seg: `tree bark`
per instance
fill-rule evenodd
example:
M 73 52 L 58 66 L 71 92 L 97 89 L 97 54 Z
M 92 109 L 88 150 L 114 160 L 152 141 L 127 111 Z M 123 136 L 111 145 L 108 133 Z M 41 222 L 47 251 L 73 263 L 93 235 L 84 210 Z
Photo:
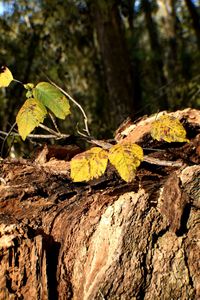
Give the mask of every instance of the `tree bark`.
M 145 148 L 154 147 L 154 151 L 148 150 L 148 156 L 162 160 L 183 162 L 182 167 L 154 165 L 143 162 L 137 173 L 135 180 L 131 183 L 124 183 L 110 167 L 106 175 L 99 179 L 86 183 L 72 183 L 69 177 L 69 162 L 52 158 L 46 161 L 44 155 L 37 156 L 36 160 L 2 160 L 0 171 L 0 299 L 57 299 L 61 300 L 126 299 L 200 299 L 200 248 L 199 244 L 200 232 L 200 196 L 199 135 L 200 111 L 188 109 L 170 114 L 182 120 L 188 131 L 188 137 L 191 143 L 168 145 L 162 142 L 152 142 L 148 132 L 155 117 L 145 118 L 135 124 L 127 123 L 116 132 L 116 139 L 136 142 Z

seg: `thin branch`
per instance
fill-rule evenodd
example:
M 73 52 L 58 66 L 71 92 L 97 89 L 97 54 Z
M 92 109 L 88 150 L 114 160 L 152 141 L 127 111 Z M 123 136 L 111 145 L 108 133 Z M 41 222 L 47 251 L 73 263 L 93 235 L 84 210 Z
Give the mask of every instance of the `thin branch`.
M 144 147 L 143 150 L 151 151 L 155 151 L 164 152 L 165 150 L 164 149 L 154 148 L 148 148 Z
M 143 162 L 144 161 L 148 163 L 162 166 L 165 166 L 180 167 L 184 166 L 183 165 L 183 162 L 171 161 L 162 160 L 155 158 L 147 156 L 144 156 Z
M 54 134 L 43 134 L 45 135 L 39 134 L 30 134 L 26 137 L 32 138 L 45 139 L 55 139 L 59 140 L 60 139 L 64 139 L 70 137 L 70 135 L 68 134 L 64 134 L 60 133 L 59 136 L 55 136 Z
M 91 138 L 91 140 L 87 140 L 89 143 L 94 144 L 101 147 L 102 148 L 107 150 L 111 148 L 113 145 L 103 140 L 98 140 L 94 138 Z
M 54 134 L 30 134 L 26 137 L 28 138 L 49 139 L 62 139 L 67 138 L 71 135 L 65 134 L 60 133 L 60 134 L 61 135 L 57 136 Z M 10 132 L 10 136 L 18 136 L 16 137 L 21 136 L 17 133 L 12 132 L 11 134 Z M 8 134 L 8 133 L 1 131 L 0 130 L 0 134 L 5 135 L 3 136 L 7 136 Z
M 6 135 L 5 139 L 3 141 L 1 148 L 1 152 L 0 156 L 4 155 L 3 154 L 4 147 L 6 142 L 8 138 L 11 134 L 13 130 L 16 125 L 16 121 L 11 127 L 9 131 Z
M 83 130 L 88 134 L 86 135 L 90 136 L 90 134 L 88 126 L 88 119 L 86 114 L 84 110 L 80 104 L 71 96 L 64 90 L 60 87 L 47 77 L 50 83 L 56 87 L 58 89 L 77 106 L 80 110 L 84 118 L 85 129 Z
M 55 118 L 51 112 L 49 112 L 49 115 L 56 130 L 60 135 L 60 131 L 56 123 L 56 122 Z
M 91 136 L 87 136 L 87 135 L 81 132 L 77 129 L 77 133 L 85 139 L 86 139 L 87 142 L 101 147 L 104 149 L 108 149 L 107 150 L 111 148 L 113 145 L 110 143 L 103 140 L 98 140 Z
M 60 135 L 60 133 L 55 131 L 52 129 L 42 124 L 39 124 L 39 127 L 49 132 L 57 137 L 61 136 Z
M 166 166 L 179 167 L 183 166 L 183 162 L 171 161 L 162 160 L 145 155 L 143 159 L 143 161 L 147 162 L 148 163 L 162 166 Z M 89 143 L 97 145 L 103 148 L 104 149 L 108 150 L 109 149 L 113 146 L 111 143 L 106 142 L 102 140 L 98 140 L 92 137 L 89 137 L 79 131 L 77 132 L 86 139 Z M 144 148 L 146 151 L 146 149 L 151 150 L 155 150 L 153 151 L 160 150 L 158 151 L 163 151 L 165 150 L 156 149 Z
M 15 139 L 15 137 L 13 136 L 11 136 L 12 139 L 10 143 L 9 142 L 9 146 L 7 151 L 6 156 L 10 153 L 14 143 Z
M 56 133 L 55 131 L 41 124 L 40 123 L 40 127 L 52 133 L 53 134 L 46 135 L 48 134 L 30 134 L 26 137 L 29 138 L 48 139 L 62 139 L 67 138 L 71 135 L 59 133 Z M 170 161 L 162 160 L 145 155 L 143 161 L 152 164 L 162 166 L 178 167 L 182 167 L 183 166 L 183 162 L 177 161 Z M 114 146 L 110 143 L 106 142 L 102 140 L 96 140 L 96 139 L 92 137 L 88 137 L 88 136 L 80 132 L 77 132 L 85 138 L 87 142 L 97 145 L 107 150 Z M 0 134 L 6 136 L 6 137 L 3 142 L 2 147 L 2 152 L 4 147 L 5 142 L 9 136 L 21 136 L 17 133 L 13 132 L 11 132 L 16 124 L 13 124 L 13 125 L 8 133 L 4 132 L 5 131 L 0 131 Z M 2 153 L 1 154 L 2 157 Z

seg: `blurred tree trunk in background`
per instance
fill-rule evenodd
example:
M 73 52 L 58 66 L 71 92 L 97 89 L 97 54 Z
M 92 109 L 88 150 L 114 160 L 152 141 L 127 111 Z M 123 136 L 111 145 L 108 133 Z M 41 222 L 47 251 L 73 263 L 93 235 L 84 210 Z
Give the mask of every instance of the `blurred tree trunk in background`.
M 166 13 L 166 17 L 164 21 L 165 23 L 165 33 L 166 33 L 169 45 L 167 68 L 168 77 L 173 80 L 177 79 L 178 73 L 180 70 L 178 62 L 178 51 L 177 46 L 178 48 L 177 41 L 178 34 L 177 29 L 177 20 L 176 11 L 175 7 L 177 0 L 167 0 L 165 1 Z
M 195 4 L 190 0 L 185 0 L 185 2 L 188 8 L 190 15 L 192 19 L 193 25 L 194 30 L 196 35 L 197 43 L 199 49 L 200 51 L 200 16 L 197 10 L 196 9 Z
M 152 9 L 151 2 L 148 1 L 150 0 L 142 0 L 141 3 L 144 11 L 146 24 L 149 36 L 150 44 L 152 52 L 152 66 L 154 74 L 154 78 L 156 79 L 158 88 L 161 88 L 165 86 L 167 82 L 165 77 L 164 70 L 164 65 L 162 55 L 163 51 L 159 41 L 157 26 L 153 19 L 152 14 Z M 162 94 L 159 101 L 160 103 L 160 107 L 164 107 L 162 108 L 167 109 L 169 108 L 167 96 L 164 94 Z
M 34 30 L 36 29 L 33 29 L 32 34 L 30 37 L 29 45 L 28 45 L 26 53 L 26 59 L 25 57 L 26 64 L 24 70 L 22 70 L 22 82 L 25 83 L 29 82 L 29 79 L 31 74 L 31 70 L 34 63 L 35 55 L 36 57 L 37 50 L 39 43 L 40 40 L 39 33 Z M 5 119 L 4 123 L 7 127 L 9 125 L 9 121 L 11 121 L 13 117 L 13 111 L 14 111 L 16 107 L 16 103 L 14 102 L 10 102 L 6 104 L 8 105 L 7 109 L 7 114 L 5 115 Z M 24 92 L 20 85 L 19 87 L 18 85 L 18 89 L 15 88 L 15 97 L 19 99 L 19 102 L 21 102 L 21 99 Z M 9 130 L 8 127 L 4 130 Z
M 108 2 L 104 0 L 97 0 L 91 4 L 92 12 L 94 21 L 94 25 L 96 29 L 97 38 L 103 63 L 109 98 L 108 103 L 102 103 L 105 109 L 105 112 L 112 128 L 116 128 L 117 124 L 129 115 L 133 114 L 134 110 L 134 101 L 135 103 L 134 95 L 133 80 L 128 52 L 127 50 L 125 38 L 120 15 L 118 10 L 117 1 L 113 0 Z
M 133 31 L 134 27 L 134 12 L 135 2 L 137 1 L 133 0 L 129 0 L 131 1 L 127 1 L 128 15 L 128 21 L 130 29 Z
M 138 45 L 139 44 L 135 43 L 136 37 L 136 26 L 135 22 L 136 16 L 136 0 L 132 0 L 128 1 L 124 1 L 124 2 L 127 6 L 128 23 L 129 27 L 130 34 L 129 39 L 132 43 L 129 49 L 130 54 L 133 56 L 131 62 L 131 66 L 134 71 L 132 75 L 133 75 L 134 95 L 134 107 L 135 117 L 136 117 L 141 109 L 142 95 L 142 91 L 140 74 L 141 70 L 141 63 L 139 58 L 137 54 L 138 50 Z
M 35 29 L 32 23 L 31 31 L 31 35 L 28 37 L 29 39 L 26 47 L 24 47 L 25 51 L 25 55 L 24 59 L 26 63 L 24 65 L 24 69 L 20 71 L 22 72 L 21 79 L 22 83 L 26 83 L 30 81 L 30 77 L 32 73 L 32 68 L 34 64 L 34 59 L 36 59 L 38 47 L 39 47 L 40 39 L 40 30 L 43 28 Z M 6 114 L 4 114 L 3 119 L 4 117 L 3 123 L 4 125 L 3 130 L 7 132 L 9 132 L 10 128 L 14 124 L 16 115 L 14 115 L 15 110 L 20 108 L 20 103 L 24 103 L 22 101 L 22 97 L 24 93 L 24 91 L 19 84 L 16 88 L 16 86 L 11 87 L 10 91 L 11 95 L 13 93 L 14 97 L 19 100 L 17 101 L 19 102 L 11 101 L 6 103 Z M 2 155 L 7 155 L 7 150 L 6 144 L 5 146 Z M 7 146 L 10 147 L 8 144 Z

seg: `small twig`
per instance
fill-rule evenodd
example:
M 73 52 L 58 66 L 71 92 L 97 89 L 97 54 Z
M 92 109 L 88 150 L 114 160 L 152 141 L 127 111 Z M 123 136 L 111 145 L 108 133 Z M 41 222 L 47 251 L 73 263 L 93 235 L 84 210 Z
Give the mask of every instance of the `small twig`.
M 86 134 L 81 132 L 82 131 L 79 131 L 78 127 L 78 123 L 76 127 L 77 129 L 77 133 L 81 136 L 82 136 L 87 139 L 88 138 L 88 134 L 87 136 Z
M 41 128 L 51 133 L 52 135 L 53 133 L 56 137 L 60 136 L 60 133 L 55 131 L 52 129 L 40 123 L 39 126 Z
M 30 134 L 26 137 L 28 138 L 49 139 L 62 139 L 67 138 L 71 135 L 65 134 L 60 133 L 60 135 L 59 136 L 55 136 L 55 134 Z M 11 134 L 10 132 L 10 136 L 21 136 L 17 133 L 12 132 Z M 9 135 L 8 134 L 8 133 L 1 131 L 0 130 L 0 134 L 1 134 L 5 136 Z
M 55 118 L 51 112 L 49 112 L 49 115 L 57 132 L 60 134 L 60 131 L 56 123 L 56 122 Z
M 91 137 L 91 140 L 87 140 L 89 143 L 94 144 L 98 146 L 102 147 L 102 148 L 107 150 L 111 148 L 113 145 L 109 143 L 102 140 L 98 140 L 94 138 Z
M 64 134 L 60 133 L 59 136 L 55 136 L 54 134 L 43 134 L 45 135 L 39 134 L 30 134 L 26 137 L 31 138 L 46 139 L 58 139 L 56 140 L 68 138 L 70 135 L 68 134 Z
M 83 130 L 88 134 L 86 135 L 90 136 L 90 134 L 88 126 L 88 119 L 86 114 L 84 110 L 80 104 L 71 96 L 64 90 L 60 87 L 47 77 L 50 83 L 56 87 L 58 89 L 77 106 L 80 110 L 84 118 L 85 129 Z
M 165 150 L 164 149 L 154 148 L 148 148 L 144 147 L 143 150 L 151 151 L 155 151 L 164 152 Z
M 144 161 L 148 163 L 162 166 L 168 166 L 179 167 L 183 166 L 183 163 L 182 162 L 172 161 L 161 160 L 159 159 L 147 156 L 144 156 L 143 162 Z
M 77 129 L 77 133 L 85 138 L 88 143 L 94 144 L 103 148 L 104 149 L 110 149 L 113 145 L 110 143 L 102 140 L 98 140 L 91 136 L 87 136 L 87 135 L 81 132 Z
M 183 164 L 182 162 L 172 161 L 161 160 L 156 158 L 150 157 L 146 155 L 145 155 L 143 159 L 143 161 L 147 162 L 148 163 L 163 166 L 168 166 L 179 167 L 183 166 Z M 113 146 L 111 143 L 106 142 L 102 140 L 98 140 L 90 136 L 91 137 L 86 136 L 85 134 L 78 131 L 79 134 L 85 138 L 86 138 L 87 142 L 97 145 L 103 148 L 104 149 L 108 150 L 109 149 Z M 146 148 L 144 149 L 152 150 L 157 151 L 155 150 L 163 151 L 165 150 L 155 149 Z
M 3 154 L 4 146 L 5 146 L 5 142 L 6 142 L 8 138 L 11 134 L 13 130 L 16 125 L 16 121 L 11 127 L 9 131 L 6 135 L 5 139 L 3 141 L 1 148 L 1 152 L 0 156 L 4 155 Z
M 15 137 L 13 136 L 11 136 L 12 140 L 9 146 L 7 151 L 6 156 L 10 153 L 15 140 Z

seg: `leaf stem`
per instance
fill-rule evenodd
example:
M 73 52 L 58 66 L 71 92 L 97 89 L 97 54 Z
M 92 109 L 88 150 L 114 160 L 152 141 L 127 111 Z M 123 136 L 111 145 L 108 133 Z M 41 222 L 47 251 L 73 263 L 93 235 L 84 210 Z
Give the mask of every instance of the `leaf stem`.
M 24 86 L 24 84 L 20 81 L 16 79 L 13 78 L 13 82 L 14 81 Z
M 88 134 L 86 135 L 90 136 L 90 134 L 88 126 L 88 119 L 86 114 L 84 110 L 80 104 L 71 96 L 64 90 L 51 80 L 48 77 L 48 79 L 52 85 L 53 85 L 58 89 L 77 106 L 80 110 L 84 118 L 85 129 L 83 130 Z

